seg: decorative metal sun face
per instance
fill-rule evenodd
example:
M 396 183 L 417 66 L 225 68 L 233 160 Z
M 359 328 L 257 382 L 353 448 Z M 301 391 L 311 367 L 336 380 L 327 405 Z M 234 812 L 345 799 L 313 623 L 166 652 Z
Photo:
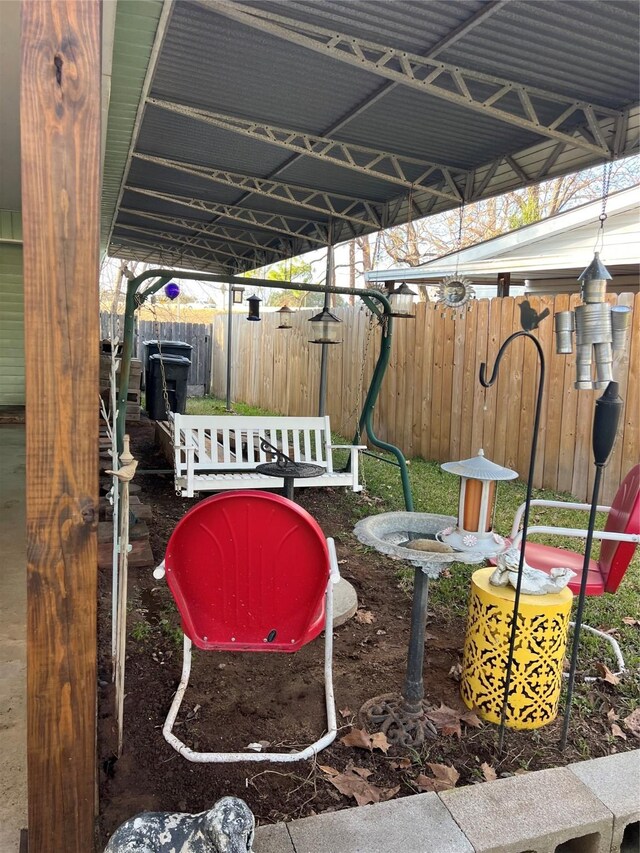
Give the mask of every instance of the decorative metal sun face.
M 442 303 L 443 307 L 455 309 L 464 307 L 471 299 L 475 298 L 475 291 L 470 280 L 463 277 L 457 276 L 449 276 L 441 282 L 438 288 L 438 302 Z

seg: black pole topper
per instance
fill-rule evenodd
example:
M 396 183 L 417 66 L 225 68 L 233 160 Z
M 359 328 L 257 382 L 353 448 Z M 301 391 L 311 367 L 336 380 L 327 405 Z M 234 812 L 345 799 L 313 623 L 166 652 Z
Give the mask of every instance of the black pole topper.
M 618 392 L 618 382 L 611 381 L 600 398 L 596 400 L 592 436 L 592 444 L 596 469 L 590 511 L 581 581 L 574 625 L 572 651 L 570 666 L 563 728 L 560 745 L 561 749 L 565 748 L 567 741 L 579 646 L 580 636 L 588 575 L 602 471 L 608 460 L 615 442 L 623 401 Z

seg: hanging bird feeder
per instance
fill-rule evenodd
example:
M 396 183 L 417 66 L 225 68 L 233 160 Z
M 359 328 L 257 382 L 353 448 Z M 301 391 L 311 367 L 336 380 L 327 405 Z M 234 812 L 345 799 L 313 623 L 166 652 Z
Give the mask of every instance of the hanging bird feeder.
M 399 318 L 416 318 L 412 312 L 414 299 L 418 295 L 406 283 L 402 283 L 399 288 L 394 287 L 393 283 L 388 284 L 388 297 L 392 310 L 391 316 Z
M 260 302 L 262 301 L 257 295 L 253 295 L 248 297 L 247 301 L 249 305 L 249 312 L 246 320 L 253 321 L 261 321 L 260 312 Z
M 337 344 L 342 342 L 337 339 L 339 325 L 342 321 L 326 308 L 310 319 L 309 322 L 314 324 L 314 336 L 310 343 L 321 344 Z
M 478 552 L 488 557 L 494 556 L 505 550 L 507 544 L 503 538 L 493 532 L 493 518 L 495 507 L 496 487 L 497 481 L 514 479 L 518 476 L 517 472 L 494 463 L 485 458 L 482 448 L 476 456 L 462 461 L 443 463 L 441 469 L 461 477 L 457 527 L 444 529 L 437 534 L 438 540 L 449 545 L 455 550 L 463 552 Z
M 294 312 L 287 305 L 283 305 L 278 311 L 280 323 L 277 328 L 280 329 L 292 329 L 291 316 Z

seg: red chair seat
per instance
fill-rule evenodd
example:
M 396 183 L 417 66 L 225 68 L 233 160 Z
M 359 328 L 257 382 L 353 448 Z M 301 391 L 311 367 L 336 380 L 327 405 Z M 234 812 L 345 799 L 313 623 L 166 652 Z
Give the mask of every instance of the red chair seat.
M 554 567 L 567 568 L 575 572 L 576 576 L 568 584 L 569 589 L 575 594 L 579 593 L 583 569 L 584 555 L 563 549 L 529 541 L 526 545 L 525 554 L 527 564 L 533 568 L 548 572 Z M 590 559 L 586 591 L 587 596 L 598 596 L 603 594 L 605 590 L 604 580 L 597 561 Z

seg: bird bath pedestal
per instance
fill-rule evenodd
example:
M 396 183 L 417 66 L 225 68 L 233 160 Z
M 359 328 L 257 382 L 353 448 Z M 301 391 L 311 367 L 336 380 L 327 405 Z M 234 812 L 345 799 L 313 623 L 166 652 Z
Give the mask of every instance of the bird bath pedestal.
M 424 698 L 423 665 L 429 580 L 438 578 L 444 568 L 454 562 L 477 564 L 487 559 L 481 553 L 452 551 L 447 553 L 416 550 L 406 547 L 407 542 L 419 539 L 435 539 L 435 534 L 448 527 L 456 526 L 456 518 L 449 516 L 404 511 L 385 513 L 364 518 L 355 525 L 354 532 L 359 541 L 394 559 L 407 562 L 415 566 L 410 636 L 406 674 L 401 693 L 384 694 L 367 701 L 360 710 L 361 722 L 370 730 L 381 730 L 386 734 L 390 743 L 403 746 L 419 746 L 428 737 L 436 736 L 435 728 L 425 715 L 429 707 Z

